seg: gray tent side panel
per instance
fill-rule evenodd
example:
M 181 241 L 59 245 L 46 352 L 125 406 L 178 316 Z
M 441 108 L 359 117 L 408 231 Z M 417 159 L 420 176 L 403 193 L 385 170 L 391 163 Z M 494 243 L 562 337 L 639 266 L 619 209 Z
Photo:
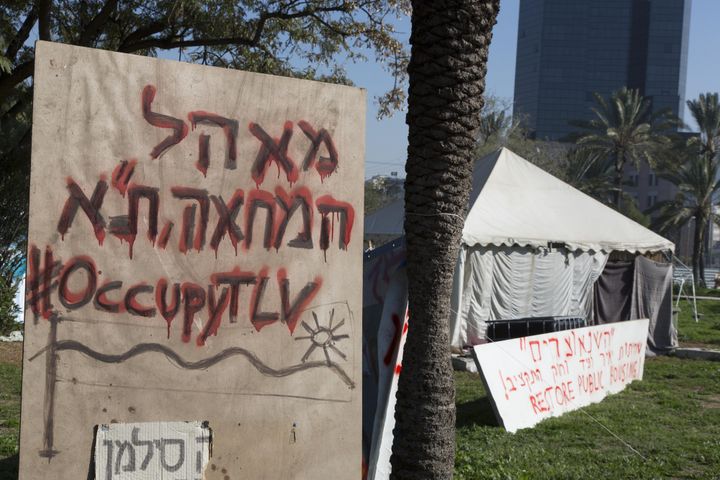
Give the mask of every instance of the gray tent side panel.
M 651 350 L 656 353 L 666 352 L 678 346 L 677 332 L 672 321 L 672 264 L 656 262 L 641 256 L 637 256 L 635 262 L 631 312 L 631 319 L 646 318 L 650 319 L 648 337 L 648 344 Z
M 631 319 L 631 301 L 634 278 L 634 262 L 626 261 L 608 261 L 594 288 L 594 324 L 604 324 Z

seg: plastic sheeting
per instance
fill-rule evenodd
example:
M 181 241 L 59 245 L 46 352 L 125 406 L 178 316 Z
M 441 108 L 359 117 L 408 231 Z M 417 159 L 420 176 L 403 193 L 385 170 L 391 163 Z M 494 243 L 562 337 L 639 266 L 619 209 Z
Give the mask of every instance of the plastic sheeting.
M 485 337 L 486 321 L 493 320 L 545 316 L 577 316 L 591 318 L 593 284 L 603 271 L 608 255 L 602 252 L 570 252 L 565 249 L 550 250 L 521 247 L 463 247 L 458 258 L 451 302 L 452 316 L 450 321 L 451 345 L 457 349 L 482 343 Z
M 368 465 L 367 480 L 386 480 L 390 478 L 392 449 L 394 438 L 396 396 L 401 369 L 404 347 L 409 324 L 407 306 L 407 279 L 405 269 L 400 267 L 393 277 L 388 288 L 378 332 L 378 346 L 377 361 L 379 368 L 376 409 L 374 419 Z
M 393 440 L 394 414 L 397 386 L 401 369 L 397 368 L 401 361 L 407 330 L 407 280 L 405 268 L 405 248 L 404 239 L 400 239 L 365 254 L 364 263 L 363 348 L 363 461 L 367 480 L 383 480 L 389 478 L 391 468 L 390 462 Z
M 363 275 L 363 387 L 363 458 L 366 467 L 369 462 L 371 451 L 376 413 L 380 415 L 385 415 L 389 385 L 385 369 L 393 370 L 394 362 L 391 366 L 384 363 L 387 352 L 387 322 L 392 322 L 392 318 L 387 318 L 387 310 L 394 308 L 399 298 L 406 298 L 406 281 L 404 277 L 405 251 L 404 239 L 399 239 L 364 254 Z

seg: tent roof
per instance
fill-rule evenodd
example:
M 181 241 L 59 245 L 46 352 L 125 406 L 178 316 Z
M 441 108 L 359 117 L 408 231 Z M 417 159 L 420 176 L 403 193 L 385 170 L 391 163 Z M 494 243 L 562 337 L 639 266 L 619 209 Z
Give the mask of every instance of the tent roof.
M 544 171 L 507 149 L 504 148 L 477 161 L 473 174 L 473 187 L 470 199 L 471 206 L 462 234 L 462 242 L 467 245 L 513 245 L 545 247 L 552 242 L 564 243 L 572 250 L 648 252 L 674 250 L 674 244 L 653 232 Z M 365 235 L 401 235 L 403 231 L 404 201 L 399 200 L 365 217 Z

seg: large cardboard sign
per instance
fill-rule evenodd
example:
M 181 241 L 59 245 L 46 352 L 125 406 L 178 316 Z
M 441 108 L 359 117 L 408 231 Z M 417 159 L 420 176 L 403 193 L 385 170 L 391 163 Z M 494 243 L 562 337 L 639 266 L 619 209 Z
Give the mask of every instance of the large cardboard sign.
M 36 52 L 29 246 L 20 468 L 21 480 L 88 478 L 95 426 L 143 422 L 205 422 L 212 431 L 211 457 L 205 473 L 207 479 L 357 478 L 361 467 L 361 282 L 365 92 L 359 89 L 38 42 Z
M 644 319 L 576 329 L 491 343 L 475 346 L 473 352 L 484 383 L 499 422 L 509 432 L 533 426 L 545 418 L 559 415 L 602 400 L 609 394 L 619 392 L 634 380 L 642 380 L 649 320 Z

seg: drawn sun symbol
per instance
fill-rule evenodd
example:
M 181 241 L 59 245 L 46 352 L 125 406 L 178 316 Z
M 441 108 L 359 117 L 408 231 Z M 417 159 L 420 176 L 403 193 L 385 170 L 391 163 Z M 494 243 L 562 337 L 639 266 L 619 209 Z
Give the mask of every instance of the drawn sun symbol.
M 326 327 L 320 325 L 318 318 L 315 312 L 311 312 L 317 329 L 314 329 L 304 321 L 301 322 L 302 327 L 310 334 L 309 336 L 295 337 L 295 341 L 310 339 L 312 343 L 301 359 L 304 364 L 310 356 L 317 348 L 322 348 L 328 365 L 332 363 L 328 350 L 332 350 L 344 360 L 348 357 L 335 346 L 335 342 L 350 337 L 346 334 L 336 336 L 335 331 L 345 324 L 345 319 L 343 319 L 333 327 L 334 308 L 330 311 L 329 325 Z

